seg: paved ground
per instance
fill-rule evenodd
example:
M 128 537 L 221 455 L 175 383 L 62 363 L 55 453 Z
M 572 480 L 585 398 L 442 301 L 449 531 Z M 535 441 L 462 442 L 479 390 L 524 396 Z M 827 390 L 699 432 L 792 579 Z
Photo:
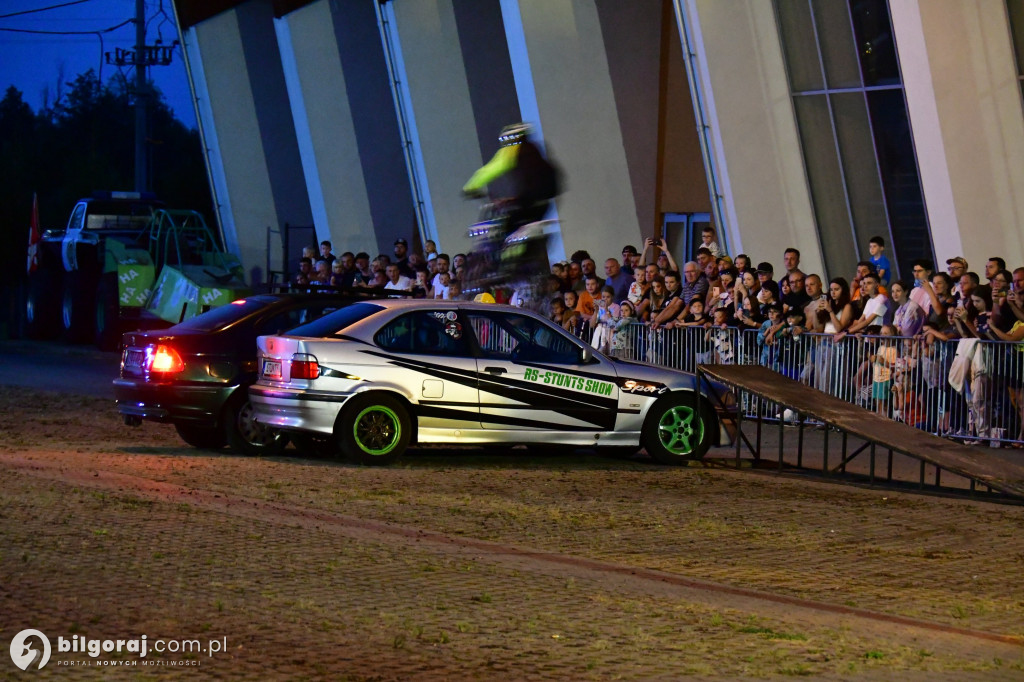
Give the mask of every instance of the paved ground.
M 725 679 L 796 675 L 818 678 L 954 680 L 1024 679 L 1024 508 L 793 479 L 747 469 L 663 468 L 644 460 L 609 459 L 585 451 L 542 457 L 517 451 L 423 449 L 385 470 L 295 457 L 253 459 L 189 449 L 165 426 L 125 427 L 90 373 L 111 364 L 109 354 L 77 354 L 57 372 L 81 396 L 7 385 L 12 360 L 0 352 L 0 679 L 23 679 L 5 653 L 15 632 L 31 627 L 56 637 L 220 640 L 228 644 L 223 654 L 149 655 L 148 662 L 197 666 L 76 667 L 81 679 L 191 678 L 368 680 Z M 92 663 L 88 655 L 54 651 L 50 664 L 33 676 L 64 677 L 74 663 Z M 99 656 L 107 662 L 139 662 L 133 654 Z M 101 367 L 76 378 L 78 367 Z
M 523 453 L 423 450 L 384 470 L 297 458 L 253 459 L 189 450 L 167 426 L 121 426 L 108 400 L 4 387 L 0 403 L 0 634 L 3 643 L 28 626 L 52 636 L 228 639 L 227 653 L 192 657 L 198 668 L 76 669 L 82 679 L 160 675 L 264 679 L 625 679 L 724 678 L 799 675 L 888 679 L 1020 679 L 1024 674 L 1024 592 L 1018 582 L 1024 560 L 1024 509 L 791 480 L 744 471 L 673 469 L 586 454 L 541 458 Z M 89 661 L 88 655 L 57 654 L 41 673 L 66 674 L 54 661 Z M 18 671 L 0 660 L 0 676 Z

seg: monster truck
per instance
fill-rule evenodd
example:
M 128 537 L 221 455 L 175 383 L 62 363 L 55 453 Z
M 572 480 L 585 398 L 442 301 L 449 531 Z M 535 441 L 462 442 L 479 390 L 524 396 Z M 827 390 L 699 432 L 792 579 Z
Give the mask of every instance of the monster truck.
M 148 193 L 99 192 L 76 203 L 65 229 L 44 231 L 39 247 L 39 267 L 29 278 L 25 310 L 25 331 L 32 338 L 47 338 L 59 335 L 73 343 L 95 342 L 102 350 L 115 350 L 124 330 L 167 326 L 249 293 L 241 277 L 241 267 L 237 258 L 224 252 L 214 234 L 196 211 L 170 210 Z

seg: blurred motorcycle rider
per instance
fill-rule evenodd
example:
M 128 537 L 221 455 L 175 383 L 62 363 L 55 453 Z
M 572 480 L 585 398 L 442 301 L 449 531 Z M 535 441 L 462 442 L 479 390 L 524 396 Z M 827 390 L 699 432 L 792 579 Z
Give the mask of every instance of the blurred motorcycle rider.
M 523 122 L 504 127 L 499 135 L 499 149 L 489 162 L 475 172 L 463 188 L 463 194 L 476 198 L 485 195 L 484 188 L 488 187 L 495 204 L 507 212 L 507 231 L 511 232 L 523 225 L 543 219 L 553 198 L 560 193 L 559 171 L 530 139 L 533 127 Z

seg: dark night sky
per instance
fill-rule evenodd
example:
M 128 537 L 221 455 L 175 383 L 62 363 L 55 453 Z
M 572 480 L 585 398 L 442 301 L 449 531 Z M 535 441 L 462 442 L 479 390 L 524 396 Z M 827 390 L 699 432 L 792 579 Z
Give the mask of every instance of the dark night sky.
M 129 23 L 102 35 L 102 40 L 94 33 L 86 35 L 63 35 L 16 32 L 4 29 L 62 32 L 95 32 L 110 28 L 134 17 L 136 0 L 91 0 L 52 9 L 14 16 L 7 15 L 66 4 L 74 0 L 0 0 L 0 93 L 12 85 L 22 92 L 24 100 L 36 111 L 48 100 L 52 105 L 61 81 L 68 82 L 92 67 L 106 83 L 117 71 L 118 67 L 105 63 L 102 52 L 114 52 L 115 48 L 131 49 L 135 40 L 135 24 Z M 182 53 L 178 47 L 170 66 L 151 66 L 150 76 L 180 120 L 190 127 L 195 127 L 195 120 Z M 167 45 L 178 37 L 171 0 L 146 0 L 147 44 L 154 44 L 160 36 Z M 133 77 L 132 70 L 125 70 L 127 77 Z

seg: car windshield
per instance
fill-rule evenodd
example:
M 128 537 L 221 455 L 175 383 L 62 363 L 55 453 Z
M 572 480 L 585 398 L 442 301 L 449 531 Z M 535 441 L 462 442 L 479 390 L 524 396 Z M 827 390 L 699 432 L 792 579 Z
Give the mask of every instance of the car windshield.
M 89 230 L 142 229 L 148 224 L 152 216 L 153 208 L 159 205 L 153 202 L 103 201 L 92 201 L 89 205 L 84 229 Z
M 263 308 L 268 304 L 268 300 L 257 298 L 249 298 L 214 308 L 204 313 L 172 327 L 168 332 L 208 332 L 221 329 L 245 317 L 254 312 Z
M 373 303 L 361 302 L 346 307 L 312 322 L 295 328 L 288 332 L 288 336 L 298 336 L 318 338 L 324 338 L 334 336 L 339 334 L 348 327 L 384 309 L 382 306 Z

